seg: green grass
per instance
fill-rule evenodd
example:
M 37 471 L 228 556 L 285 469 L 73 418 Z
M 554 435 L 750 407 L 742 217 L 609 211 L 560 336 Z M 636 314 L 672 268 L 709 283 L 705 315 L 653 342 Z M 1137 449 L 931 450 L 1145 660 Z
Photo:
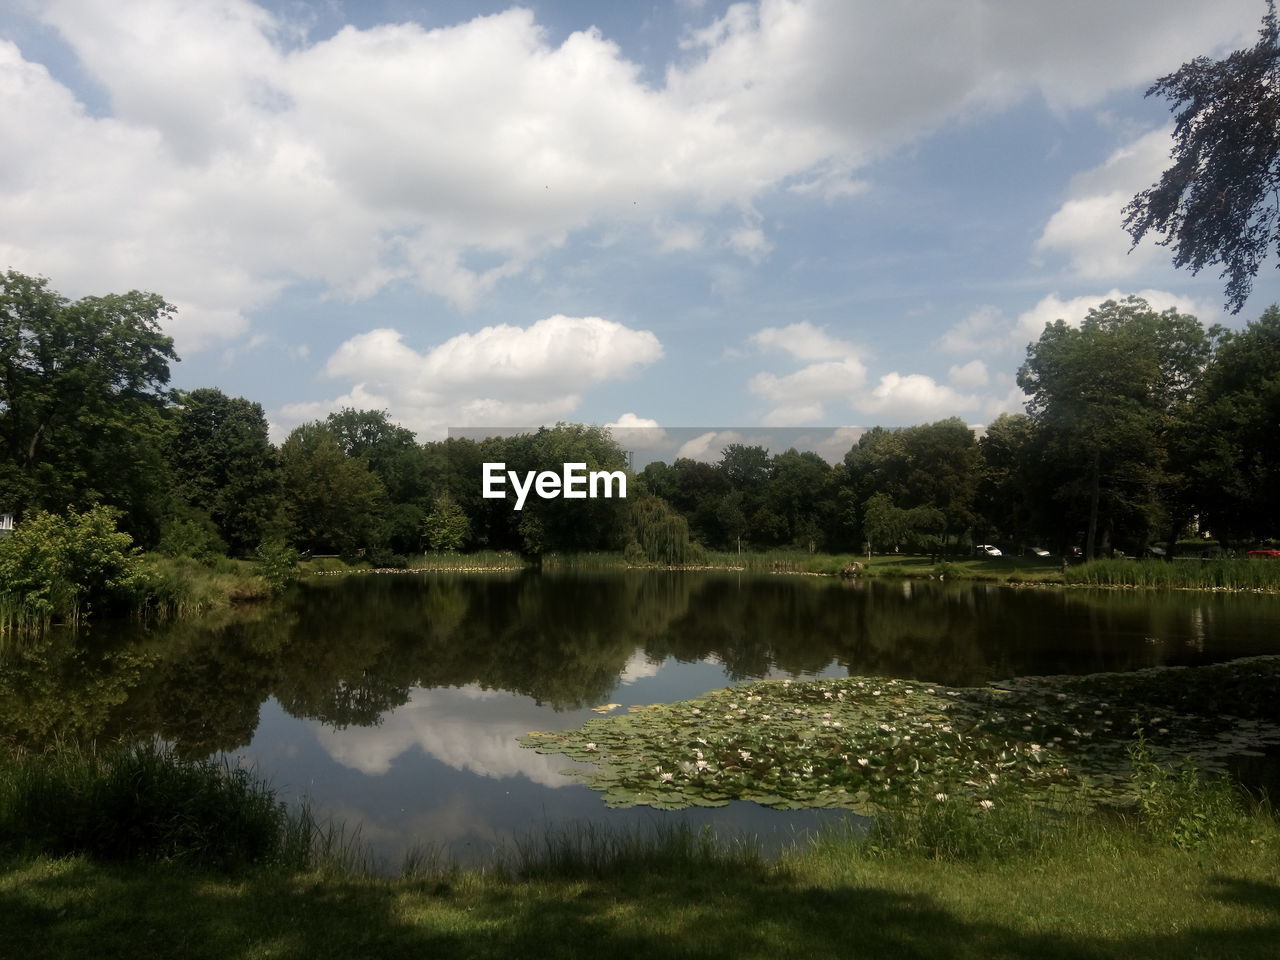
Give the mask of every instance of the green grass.
M 523 869 L 422 870 L 399 879 L 263 870 L 236 876 L 210 874 L 177 864 L 107 865 L 84 858 L 29 857 L 0 863 L 0 955 L 28 957 L 112 957 L 161 956 L 262 958 L 439 957 L 460 958 L 842 958 L 856 957 L 965 958 L 1261 958 L 1273 956 L 1280 925 L 1280 840 L 1273 820 L 1251 835 L 1218 839 L 1189 850 L 1153 839 L 1123 823 L 1069 824 L 1051 839 L 1014 855 L 942 857 L 902 844 L 870 845 L 856 829 L 829 832 L 815 843 L 772 860 L 708 848 L 695 836 L 644 848 L 606 848 L 595 842 L 532 851 Z
M 1218 558 L 1206 560 L 1161 560 L 1105 559 L 1067 568 L 1064 581 L 1069 584 L 1111 587 L 1115 586 L 1272 591 L 1280 590 L 1280 561 L 1265 559 L 1235 558 Z
M 268 599 L 276 593 L 252 562 L 222 558 L 211 566 L 189 558 L 178 558 L 157 554 L 147 554 L 143 562 L 136 611 L 139 615 L 181 618 L 200 615 L 243 603 Z
M 536 957 L 840 958 L 851 957 L 1270 957 L 1280 930 L 1280 828 L 1267 805 L 1249 802 L 1223 780 L 1139 767 L 1142 801 L 1121 817 L 1056 814 L 1011 801 L 985 814 L 957 816 L 947 801 L 934 799 L 915 815 L 880 819 L 870 831 L 852 820 L 772 859 L 748 842 L 726 843 L 686 827 L 633 834 L 588 827 L 526 838 L 477 868 L 463 869 L 427 852 L 411 859 L 400 878 L 375 877 L 356 837 L 318 829 L 308 817 L 286 818 L 265 787 L 213 765 L 178 761 L 162 751 L 145 749 L 117 756 L 105 779 L 91 754 L 34 759 L 17 780 L 6 772 L 0 809 L 0 956 L 40 958 L 168 956 L 257 958 Z M 94 817 L 117 830 L 155 835 L 120 859 L 84 840 L 62 847 L 50 839 Z M 273 855 L 225 860 L 192 855 L 190 851 L 242 845 L 265 825 L 276 833 Z M 1220 819 L 1220 829 L 1186 832 L 1188 816 Z M 125 805 L 111 800 L 98 781 L 110 781 Z M 175 848 L 172 835 L 178 825 L 189 832 Z M 209 800 L 230 789 L 231 801 Z

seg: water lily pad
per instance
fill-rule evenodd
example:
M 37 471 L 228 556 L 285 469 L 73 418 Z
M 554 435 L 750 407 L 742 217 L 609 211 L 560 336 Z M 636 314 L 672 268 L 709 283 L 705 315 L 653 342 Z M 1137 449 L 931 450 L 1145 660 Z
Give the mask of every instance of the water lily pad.
M 997 791 L 1013 789 L 1037 802 L 1121 801 L 1128 787 L 1128 750 L 1139 727 L 1156 759 L 1191 756 L 1209 766 L 1280 740 L 1280 657 L 1262 657 L 1207 667 L 1161 669 L 1080 677 L 1030 677 L 982 688 L 948 688 L 940 685 L 862 677 L 796 682 L 763 681 L 711 692 L 697 699 L 589 720 L 579 730 L 528 734 L 521 743 L 543 753 L 558 753 L 594 764 L 573 773 L 601 792 L 610 806 L 645 804 L 665 809 L 743 799 L 780 809 L 839 806 L 864 812 L 915 804 L 939 793 L 973 807 Z

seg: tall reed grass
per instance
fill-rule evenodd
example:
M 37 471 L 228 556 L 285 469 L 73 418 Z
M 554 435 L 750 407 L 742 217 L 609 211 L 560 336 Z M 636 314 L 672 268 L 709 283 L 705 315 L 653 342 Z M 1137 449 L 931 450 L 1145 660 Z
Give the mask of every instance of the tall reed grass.
M 131 747 L 97 750 L 63 747 L 44 754 L 29 753 L 5 757 L 0 763 L 0 850 L 21 854 L 41 853 L 57 856 L 83 854 L 107 860 L 173 860 L 224 870 L 265 863 L 304 866 L 308 861 L 313 830 L 304 820 L 292 818 L 267 786 L 245 770 L 221 761 L 182 759 L 161 745 L 145 744 Z
M 1064 578 L 1065 583 L 1098 586 L 1117 586 L 1280 591 L 1280 560 L 1241 558 L 1221 558 L 1204 560 L 1171 560 L 1101 559 L 1065 569 Z

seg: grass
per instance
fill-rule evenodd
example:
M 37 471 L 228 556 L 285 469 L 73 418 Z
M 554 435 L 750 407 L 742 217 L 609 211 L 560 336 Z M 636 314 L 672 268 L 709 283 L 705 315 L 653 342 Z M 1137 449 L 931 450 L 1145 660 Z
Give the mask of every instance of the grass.
M 1116 586 L 1269 591 L 1280 590 L 1280 562 L 1266 559 L 1232 558 L 1219 558 L 1206 560 L 1176 560 L 1172 561 L 1121 559 L 1095 560 L 1086 564 L 1067 568 L 1064 579 L 1069 584 L 1111 587 Z
M 242 603 L 268 599 L 276 592 L 252 562 L 222 558 L 211 566 L 189 558 L 179 558 L 156 554 L 149 554 L 144 557 L 137 613 L 144 616 L 155 615 L 170 618 L 185 618 L 227 608 Z
M 611 957 L 766 958 L 789 957 L 1269 957 L 1280 932 L 1280 828 L 1267 804 L 1251 803 L 1223 780 L 1139 766 L 1141 802 L 1122 816 L 1055 815 L 1011 801 L 985 814 L 957 816 L 946 800 L 929 801 L 916 815 L 881 818 L 871 830 L 852 821 L 776 858 L 765 858 L 749 843 L 726 843 L 683 826 L 644 834 L 587 828 L 525 838 L 481 868 L 463 869 L 427 852 L 411 859 L 399 878 L 373 876 L 356 837 L 284 815 L 264 786 L 215 764 L 181 761 L 154 747 L 101 757 L 75 752 L 30 760 L 17 778 L 6 765 L 0 802 L 0 956 L 113 958 L 139 955 L 254 958 L 401 957 Z M 51 839 L 97 817 L 100 832 L 150 835 L 120 858 L 116 839 L 59 845 Z M 1218 830 L 1185 832 L 1187 817 L 1222 820 Z M 212 859 L 194 852 L 238 845 L 245 855 Z
M 233 876 L 206 873 L 182 864 L 104 864 L 82 856 L 59 859 L 37 856 L 0 861 L 0 955 L 32 957 L 133 957 L 137 955 L 256 958 L 401 957 L 782 958 L 913 957 L 990 958 L 1271 957 L 1280 927 L 1280 830 L 1264 817 L 1251 833 L 1215 838 L 1186 850 L 1120 822 L 1074 821 L 1058 825 L 1028 848 L 975 854 L 972 845 L 939 857 L 925 830 L 870 839 L 854 828 L 830 832 L 811 845 L 772 860 L 716 845 L 689 831 L 641 842 L 588 833 L 530 846 L 509 865 L 467 871 L 432 866 L 392 880 L 367 875 L 260 870 Z M 987 826 L 999 835 L 1007 822 L 990 820 Z

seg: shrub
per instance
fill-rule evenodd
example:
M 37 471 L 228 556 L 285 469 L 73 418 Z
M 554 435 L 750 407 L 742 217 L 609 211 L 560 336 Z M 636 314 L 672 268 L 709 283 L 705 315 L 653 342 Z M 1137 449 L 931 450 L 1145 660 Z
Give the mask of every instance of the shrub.
M 0 542 L 0 628 L 33 628 L 56 619 L 74 623 L 86 618 L 91 608 L 126 604 L 138 583 L 141 559 L 128 534 L 116 530 L 118 511 L 104 506 L 97 506 L 83 513 L 71 512 L 64 517 L 40 511 L 25 519 L 9 537 Z

